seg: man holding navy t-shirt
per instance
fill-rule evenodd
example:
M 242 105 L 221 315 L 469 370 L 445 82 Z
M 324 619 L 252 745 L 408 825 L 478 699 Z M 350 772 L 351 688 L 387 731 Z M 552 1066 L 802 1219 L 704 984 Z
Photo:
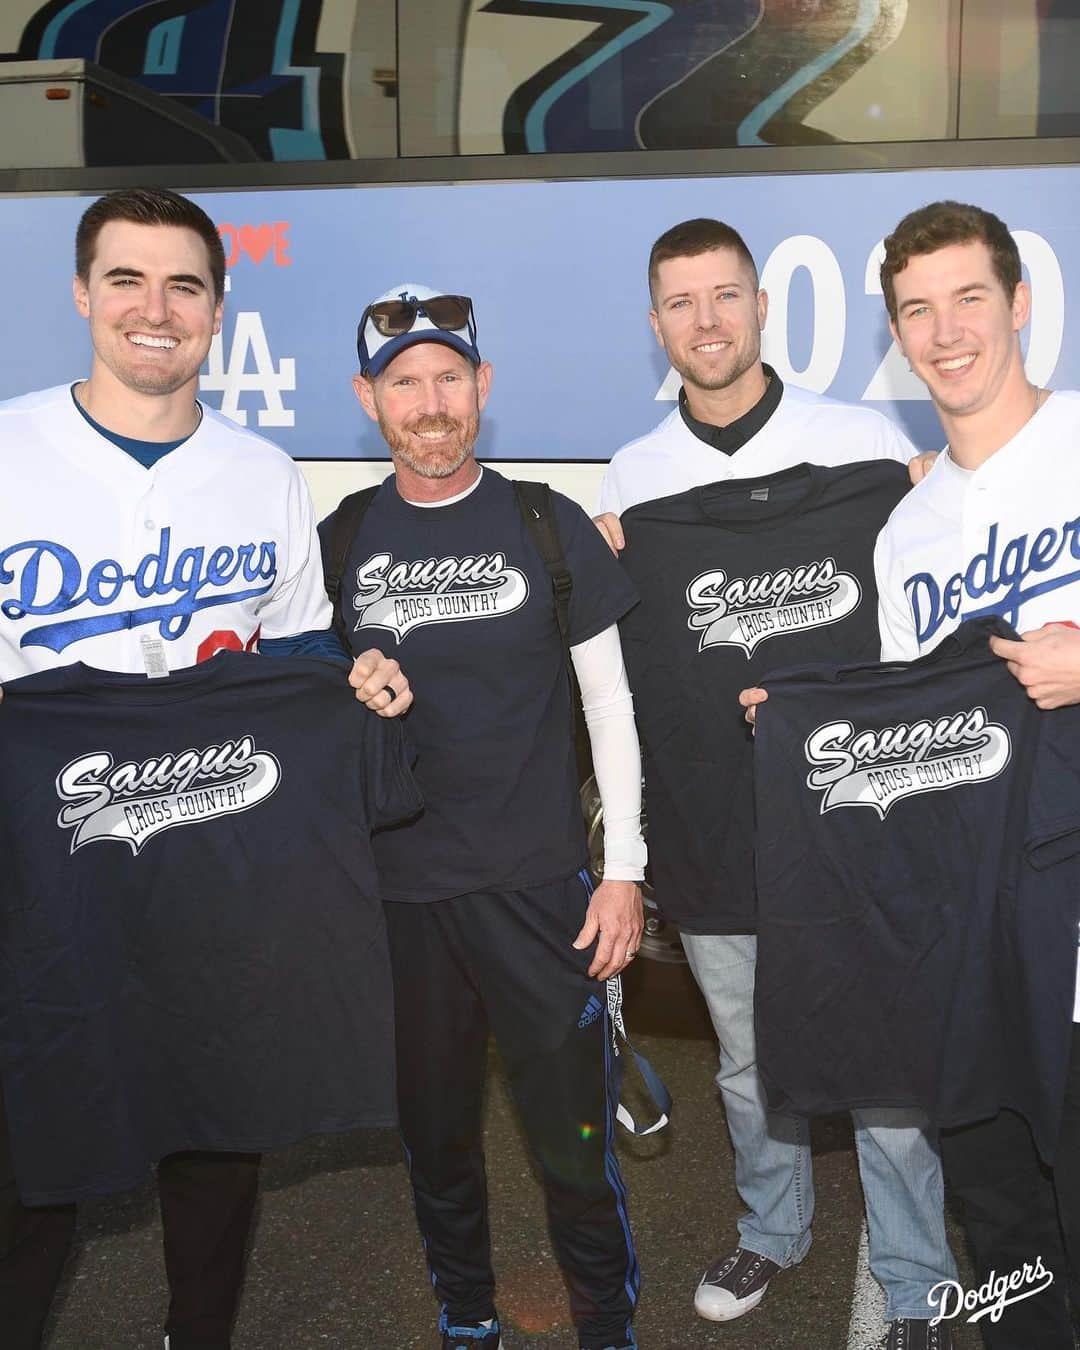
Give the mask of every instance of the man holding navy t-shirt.
M 806 1119 L 769 1110 L 758 1068 L 753 1011 L 757 947 L 748 748 L 736 736 L 710 759 L 692 734 L 698 701 L 673 699 L 651 675 L 644 683 L 635 676 L 635 696 L 645 717 L 667 725 L 653 737 L 672 765 L 656 774 L 645 720 L 646 780 L 661 784 L 647 810 L 654 827 L 674 821 L 676 843 L 661 857 L 661 828 L 653 829 L 654 862 L 672 867 L 667 855 L 677 852 L 684 873 L 665 900 L 713 1019 L 720 1048 L 719 1087 L 735 1156 L 736 1185 L 747 1211 L 738 1219 L 738 1244 L 717 1255 L 704 1272 L 693 1297 L 696 1311 L 706 1320 L 733 1321 L 757 1308 L 778 1275 L 804 1260 L 813 1241 L 814 1195 L 809 1129 Z M 810 463 L 830 472 L 865 461 L 900 461 L 915 480 L 925 468 L 900 430 L 873 409 L 846 405 L 785 385 L 760 359 L 768 306 L 751 253 L 742 237 L 725 222 L 702 218 L 678 223 L 655 240 L 648 270 L 653 334 L 684 380 L 679 405 L 652 431 L 615 452 L 601 485 L 599 526 L 617 549 L 625 543 L 618 514 L 711 485 L 715 518 L 709 526 L 676 524 L 679 530 L 732 527 L 722 558 L 729 575 L 745 576 L 742 545 L 752 535 L 736 492 L 739 482 L 775 495 L 770 476 Z M 928 1350 L 928 1289 L 955 1271 L 944 1228 L 941 1171 L 936 1151 L 912 1112 L 859 1113 L 855 1137 L 867 1208 L 870 1271 L 886 1293 L 889 1350 Z M 838 507 L 821 547 L 833 559 L 838 544 L 869 528 L 866 503 Z M 712 765 L 715 782 L 727 778 L 725 816 L 684 790 L 688 771 L 701 772 L 702 761 Z M 683 711 L 687 772 L 678 771 L 672 707 Z M 722 735 L 724 715 L 705 701 L 709 745 Z M 780 556 L 761 560 L 769 572 L 792 565 L 784 539 Z M 667 783 L 682 800 L 676 811 L 662 798 Z M 947 1329 L 931 1342 L 933 1350 L 947 1350 Z M 669 599 L 680 604 L 690 571 Z
M 638 1275 L 613 1140 L 607 981 L 635 956 L 642 932 L 639 754 L 616 622 L 635 603 L 635 593 L 583 511 L 556 493 L 550 507 L 572 585 L 566 634 L 585 712 L 606 823 L 604 880 L 591 895 L 576 777 L 566 657 L 551 580 L 510 482 L 473 458 L 480 417 L 491 386 L 491 367 L 479 354 L 470 299 L 403 284 L 370 304 L 360 321 L 355 392 L 390 447 L 395 471 L 371 500 L 344 559 L 338 612 L 354 652 L 376 640 L 408 667 L 418 695 L 408 723 L 425 810 L 416 820 L 373 839 L 387 913 L 395 984 L 399 1109 L 420 1228 L 441 1309 L 442 1350 L 497 1350 L 501 1346 L 488 1234 L 480 1122 L 488 1029 L 493 1031 L 545 1185 L 550 1226 L 582 1350 L 631 1350 Z M 324 548 L 340 536 L 345 507 L 323 524 Z
M 988 643 L 1038 708 L 1048 711 L 1080 704 L 1080 574 L 1077 570 L 1076 517 L 1080 486 L 1080 393 L 1039 388 L 1027 375 L 1020 339 L 1033 305 L 1016 241 L 1001 218 L 975 205 L 945 200 L 912 210 L 885 239 L 881 281 L 893 338 L 933 400 L 948 442 L 929 473 L 895 509 L 879 535 L 875 551 L 882 661 L 912 662 L 933 652 L 967 620 L 1001 616 L 1021 635 L 1021 641 L 994 634 Z M 1030 1033 L 1054 1069 L 1040 1075 L 1042 1095 L 1061 1116 L 1050 1169 L 1040 1155 L 1020 1098 L 993 1116 L 942 1134 L 941 1150 L 946 1174 L 970 1239 L 977 1286 L 1014 1280 L 1000 1309 L 978 1322 L 986 1350 L 1072 1350 L 1080 1299 L 1080 982 L 1047 959 L 1029 995 L 1038 1008 Z M 1050 790 L 1064 794 L 1056 824 L 1063 840 L 1068 835 L 1061 823 L 1075 807 L 1068 775 Z M 766 691 L 748 688 L 740 697 L 751 721 Z M 1040 1266 L 1054 1275 L 1045 1288 L 1032 1288 L 1030 1272 Z M 953 996 L 959 1002 L 972 997 L 961 981 Z M 1006 922 L 1001 929 L 1010 944 L 1017 943 L 1014 928 Z M 1071 1028 L 1061 1013 L 1075 999 Z
M 80 662 L 101 670 L 159 675 L 203 662 L 222 649 L 340 657 L 324 594 L 310 499 L 297 466 L 276 447 L 197 402 L 198 376 L 222 317 L 226 258 L 216 227 L 195 203 L 167 190 L 133 188 L 109 194 L 89 205 L 76 230 L 75 307 L 89 327 L 93 356 L 89 377 L 0 404 L 0 455 L 17 490 L 0 494 L 0 682 Z M 257 1195 L 258 1154 L 184 1152 L 160 1160 L 158 1178 L 171 1300 L 166 1325 L 170 1350 L 227 1350 L 242 1283 L 245 1249 Z M 37 1350 L 75 1226 L 75 1205 L 23 1205 L 0 1083 L 0 1338 L 5 1350 Z M 372 650 L 352 666 L 357 696 L 381 716 L 398 715 L 412 700 L 399 666 Z M 42 1050 L 23 1043 L 24 1027 L 10 1011 L 0 1022 L 0 1070 Z M 89 948 L 79 946 L 79 961 L 92 962 Z
M 949 442 L 931 474 L 892 514 L 876 545 L 883 660 L 912 660 L 934 649 L 963 619 L 1000 614 L 1023 636 L 1021 642 L 993 636 L 989 644 L 1041 710 L 1080 704 L 1080 589 L 1076 525 L 1080 472 L 1075 449 L 1080 428 L 1080 394 L 1039 388 L 1025 370 L 1020 334 L 1030 318 L 1032 300 L 1015 240 L 1001 218 L 975 205 L 942 200 L 912 211 L 886 239 L 881 279 L 893 337 L 930 394 Z M 980 1282 L 992 1271 L 1002 1277 L 1040 1258 L 1057 1276 L 1051 1288 L 980 1322 L 984 1344 L 992 1350 L 1069 1350 L 1080 1311 L 1080 1001 L 1077 996 L 1071 1031 L 1071 1057 L 1063 1058 L 1055 1088 L 1063 1117 L 1051 1172 L 1040 1159 L 1025 1117 L 1012 1109 L 942 1137 L 946 1176 L 962 1210 Z M 1045 979 L 1040 1012 L 1052 1015 L 1051 988 Z

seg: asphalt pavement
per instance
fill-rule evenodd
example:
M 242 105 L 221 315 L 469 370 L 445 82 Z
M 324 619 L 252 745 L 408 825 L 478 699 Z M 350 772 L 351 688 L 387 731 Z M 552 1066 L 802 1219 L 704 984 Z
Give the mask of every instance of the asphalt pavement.
M 741 1320 L 721 1325 L 704 1322 L 692 1310 L 693 1291 L 705 1265 L 734 1245 L 740 1204 L 734 1190 L 731 1153 L 715 1086 L 715 1047 L 703 1007 L 685 968 L 641 962 L 625 991 L 631 1034 L 666 1080 L 676 1102 L 671 1125 L 660 1135 L 637 1141 L 620 1132 L 619 1150 L 642 1273 L 642 1297 L 635 1326 L 642 1350 L 867 1350 L 884 1332 L 875 1288 L 859 1265 L 862 1203 L 849 1124 L 840 1118 L 816 1123 L 814 1131 L 815 1243 L 804 1264 L 777 1277 L 762 1305 Z M 312 1140 L 265 1158 L 259 1215 L 232 1350 L 438 1350 L 437 1312 L 418 1240 L 397 1135 L 391 1131 L 366 1131 Z M 47 1350 L 160 1350 L 166 1297 L 155 1190 L 150 1182 L 136 1193 L 85 1205 L 46 1343 Z M 547 1241 L 541 1194 L 493 1052 L 486 1141 L 494 1251 L 506 1350 L 572 1350 L 576 1346 L 559 1272 Z M 957 1350 L 975 1350 L 980 1341 L 972 1329 L 958 1329 Z

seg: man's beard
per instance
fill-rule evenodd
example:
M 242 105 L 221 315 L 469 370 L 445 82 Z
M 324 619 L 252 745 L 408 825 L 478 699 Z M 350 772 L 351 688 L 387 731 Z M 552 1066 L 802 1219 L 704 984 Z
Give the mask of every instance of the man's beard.
M 728 388 L 735 383 L 760 361 L 760 342 L 741 352 L 736 352 L 731 365 L 721 370 L 710 369 L 704 361 L 699 363 L 691 354 L 676 368 L 685 383 L 689 383 L 704 391 L 713 392 Z
M 479 416 L 476 412 L 463 421 L 444 415 L 422 416 L 411 424 L 410 431 L 421 432 L 428 431 L 455 433 L 450 440 L 427 448 L 408 433 L 399 431 L 385 420 L 380 409 L 379 416 L 380 429 L 393 455 L 412 471 L 421 477 L 438 479 L 450 477 L 467 462 L 471 455 L 479 433 Z

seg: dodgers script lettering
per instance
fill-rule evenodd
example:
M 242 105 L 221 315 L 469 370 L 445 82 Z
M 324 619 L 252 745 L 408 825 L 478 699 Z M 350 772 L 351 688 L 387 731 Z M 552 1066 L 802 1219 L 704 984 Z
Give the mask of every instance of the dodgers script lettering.
M 171 556 L 171 528 L 160 530 L 158 549 L 141 557 L 129 571 L 116 559 L 106 558 L 85 564 L 70 548 L 51 540 L 26 540 L 0 551 L 0 585 L 16 585 L 16 596 L 0 603 L 0 613 L 14 622 L 31 616 L 81 615 L 27 629 L 20 638 L 21 647 L 42 646 L 59 653 L 75 642 L 93 636 L 156 623 L 161 637 L 172 641 L 185 634 L 194 615 L 203 609 L 237 602 L 269 593 L 277 577 L 276 548 L 274 541 L 186 548 Z M 138 607 L 132 602 L 160 597 L 163 603 Z
M 925 571 L 910 575 L 904 583 L 920 647 L 926 646 L 946 621 L 998 615 L 1016 626 L 1022 605 L 1038 596 L 1080 582 L 1080 569 L 1069 568 L 1047 577 L 1063 558 L 1080 562 L 1080 518 L 1074 518 L 1057 527 L 1047 526 L 1032 537 L 1024 532 L 1000 544 L 998 524 L 989 527 L 985 548 L 974 555 L 965 568 L 941 582 Z

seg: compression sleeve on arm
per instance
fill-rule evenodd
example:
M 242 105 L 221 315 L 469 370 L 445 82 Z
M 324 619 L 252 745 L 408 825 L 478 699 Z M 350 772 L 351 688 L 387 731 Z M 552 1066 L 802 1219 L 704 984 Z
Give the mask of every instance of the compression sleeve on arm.
M 605 872 L 606 879 L 640 881 L 644 874 L 646 848 L 641 831 L 641 770 L 639 745 L 633 715 L 633 703 L 626 674 L 617 626 L 613 625 L 590 639 L 571 647 L 571 655 L 578 680 L 604 818 Z

